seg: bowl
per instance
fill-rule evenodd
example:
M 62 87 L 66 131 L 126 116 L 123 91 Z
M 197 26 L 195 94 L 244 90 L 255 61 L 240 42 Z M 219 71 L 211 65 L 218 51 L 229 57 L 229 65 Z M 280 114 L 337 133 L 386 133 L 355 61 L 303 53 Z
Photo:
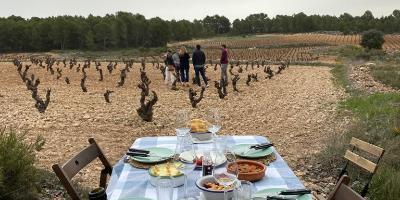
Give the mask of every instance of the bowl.
M 199 141 L 207 141 L 212 139 L 212 133 L 210 132 L 191 132 L 191 134 L 192 138 L 193 138 Z
M 238 160 L 237 162 L 239 166 L 239 170 L 238 179 L 240 180 L 244 180 L 253 182 L 258 181 L 264 178 L 266 170 L 266 166 L 263 164 L 262 163 L 250 160 Z M 247 167 L 252 166 L 257 168 L 259 170 L 255 171 L 248 171 L 249 168 Z M 229 167 L 232 165 L 228 165 L 228 170 L 229 172 Z
M 222 190 L 212 190 L 204 187 L 204 184 L 207 183 L 212 182 L 217 183 L 212 175 L 207 175 L 209 176 L 204 176 L 200 178 L 196 181 L 196 186 L 201 190 L 203 195 L 206 200 L 219 200 L 224 199 L 224 191 Z M 229 191 L 228 189 L 226 194 L 229 200 L 230 199 L 233 197 L 233 189 L 230 189 Z
M 156 165 L 151 167 L 148 172 L 149 172 L 150 178 L 149 178 L 151 185 L 155 186 L 156 188 L 157 184 L 157 180 L 161 178 L 164 179 L 173 179 L 173 184 L 172 182 L 173 187 L 177 187 L 183 185 L 184 183 L 184 175 L 181 173 L 174 170 L 178 170 L 174 167 L 174 164 L 172 163 L 164 163 L 166 164 L 162 164 Z M 163 173 L 157 174 L 155 173 L 155 169 L 158 169 L 162 170 L 166 168 L 168 168 L 170 169 L 164 170 L 169 172 L 171 171 L 175 171 L 173 174 L 161 174 Z M 170 170 L 172 169 L 171 168 L 175 168 L 175 169 Z

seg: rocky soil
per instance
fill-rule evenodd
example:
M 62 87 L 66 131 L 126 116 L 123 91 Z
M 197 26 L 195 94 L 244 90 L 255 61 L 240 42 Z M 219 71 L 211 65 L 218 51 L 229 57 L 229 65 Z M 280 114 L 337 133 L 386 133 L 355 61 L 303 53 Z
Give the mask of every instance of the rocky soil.
M 327 137 L 337 131 L 341 122 L 336 120 L 337 103 L 346 96 L 344 91 L 333 84 L 329 67 L 320 67 L 292 66 L 270 80 L 265 79 L 261 68 L 242 72 L 238 85 L 239 93 L 233 92 L 230 84 L 227 98 L 220 100 L 213 83 L 206 89 L 205 96 L 196 109 L 192 109 L 188 97 L 188 87 L 182 87 L 177 91 L 170 90 L 163 82 L 161 72 L 149 64 L 147 66 L 147 73 L 152 82 L 150 86 L 158 95 L 159 99 L 154 109 L 154 122 L 144 123 L 135 112 L 139 105 L 140 91 L 136 86 L 139 79 L 139 65 L 135 64 L 133 70 L 127 74 L 126 84 L 122 87 L 116 88 L 119 77 L 119 70 L 114 70 L 113 75 L 106 71 L 106 63 L 101 63 L 106 80 L 98 82 L 98 74 L 93 65 L 88 71 L 87 93 L 83 93 L 80 87 L 81 72 L 60 66 L 63 70 L 63 77 L 59 80 L 44 69 L 33 65 L 27 74 L 35 73 L 40 79 L 39 94 L 44 97 L 46 88 L 52 88 L 50 104 L 45 113 L 41 114 L 37 111 L 30 93 L 19 76 L 15 67 L 10 63 L 0 63 L 0 72 L 2 76 L 0 83 L 0 125 L 29 130 L 29 139 L 41 134 L 47 140 L 44 148 L 38 155 L 38 166 L 51 171 L 51 164 L 64 162 L 88 144 L 88 137 L 94 137 L 102 148 L 109 160 L 113 163 L 117 162 L 136 138 L 147 136 L 174 135 L 174 113 L 181 109 L 192 110 L 192 117 L 204 117 L 208 109 L 214 107 L 219 108 L 223 120 L 221 134 L 232 135 L 247 135 L 252 134 L 266 136 L 273 142 L 280 153 L 306 185 L 320 193 L 326 193 L 330 183 L 334 182 L 333 175 L 328 173 L 323 178 L 313 177 L 308 172 L 317 167 L 309 160 L 323 149 Z M 95 162 L 78 174 L 75 180 L 88 187 L 95 187 L 98 182 L 98 175 L 101 168 L 99 162 Z M 249 72 L 258 73 L 260 82 L 252 82 L 250 87 L 244 84 Z M 107 89 L 114 90 L 110 105 L 105 102 L 103 94 Z M 213 81 L 219 77 L 219 72 L 209 68 L 206 73 Z M 65 75 L 69 77 L 71 84 L 67 85 L 64 80 Z M 275 72 L 277 67 L 273 66 Z
M 373 67 L 377 64 L 373 63 L 364 63 L 362 64 L 350 64 L 350 71 L 349 75 L 354 87 L 357 89 L 370 93 L 379 92 L 394 92 L 397 90 L 393 88 L 380 82 L 375 80 L 372 75 L 371 72 L 371 67 Z

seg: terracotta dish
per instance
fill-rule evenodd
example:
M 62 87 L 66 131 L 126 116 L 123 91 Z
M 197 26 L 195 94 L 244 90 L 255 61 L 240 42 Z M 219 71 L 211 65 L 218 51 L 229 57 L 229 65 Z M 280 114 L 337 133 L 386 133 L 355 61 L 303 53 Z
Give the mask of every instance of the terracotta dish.
M 263 164 L 255 161 L 249 160 L 239 160 L 237 161 L 239 169 L 238 179 L 240 180 L 244 180 L 251 181 L 251 182 L 258 181 L 264 178 L 266 170 L 266 166 Z M 232 171 L 233 164 L 228 166 L 228 171 Z

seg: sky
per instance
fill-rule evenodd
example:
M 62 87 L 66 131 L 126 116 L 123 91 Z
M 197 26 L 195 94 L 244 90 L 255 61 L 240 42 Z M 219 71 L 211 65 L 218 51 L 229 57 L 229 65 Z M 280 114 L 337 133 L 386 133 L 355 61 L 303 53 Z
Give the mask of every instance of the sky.
M 113 14 L 119 11 L 123 11 L 142 14 L 147 18 L 158 17 L 168 20 L 174 19 L 178 20 L 183 19 L 193 20 L 194 19 L 201 19 L 208 15 L 212 15 L 217 14 L 226 16 L 232 21 L 237 18 L 241 19 L 251 14 L 264 12 L 271 17 L 279 14 L 290 15 L 296 13 L 303 12 L 308 15 L 313 14 L 335 15 L 338 16 L 346 12 L 354 15 L 361 15 L 367 10 L 371 10 L 375 17 L 379 17 L 389 15 L 396 9 L 400 9 L 400 0 L 167 0 L 169 1 L 161 0 L 0 0 L 0 17 L 6 17 L 12 15 L 20 16 L 25 18 L 36 17 L 43 17 L 65 15 L 76 15 L 87 16 L 90 14 L 103 16 L 106 14 Z

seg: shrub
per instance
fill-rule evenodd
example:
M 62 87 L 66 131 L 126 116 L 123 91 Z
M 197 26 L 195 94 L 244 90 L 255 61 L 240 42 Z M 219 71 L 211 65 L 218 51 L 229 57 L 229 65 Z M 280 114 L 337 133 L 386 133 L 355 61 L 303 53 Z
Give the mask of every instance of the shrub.
M 36 159 L 35 152 L 40 150 L 44 144 L 44 140 L 42 137 L 38 137 L 34 143 L 27 143 L 25 140 L 26 133 L 18 133 L 14 130 L 4 128 L 0 130 L 0 199 L 34 199 L 37 192 L 37 183 L 39 178 L 37 170 L 34 166 L 34 163 Z
M 378 173 L 374 177 L 371 183 L 371 185 L 368 196 L 372 199 L 398 200 L 400 197 L 400 192 L 399 188 L 400 182 L 400 172 L 395 170 L 395 169 L 389 167 L 385 167 L 378 170 Z
M 365 32 L 362 34 L 362 37 L 360 45 L 365 48 L 368 49 L 382 49 L 382 46 L 385 41 L 384 38 L 384 34 L 380 31 L 374 30 L 370 30 Z
M 389 63 L 391 64 L 378 65 L 374 67 L 372 67 L 371 71 L 373 76 L 375 80 L 377 80 L 386 85 L 390 86 L 394 88 L 400 89 L 400 77 L 399 79 L 400 71 L 400 65 Z

